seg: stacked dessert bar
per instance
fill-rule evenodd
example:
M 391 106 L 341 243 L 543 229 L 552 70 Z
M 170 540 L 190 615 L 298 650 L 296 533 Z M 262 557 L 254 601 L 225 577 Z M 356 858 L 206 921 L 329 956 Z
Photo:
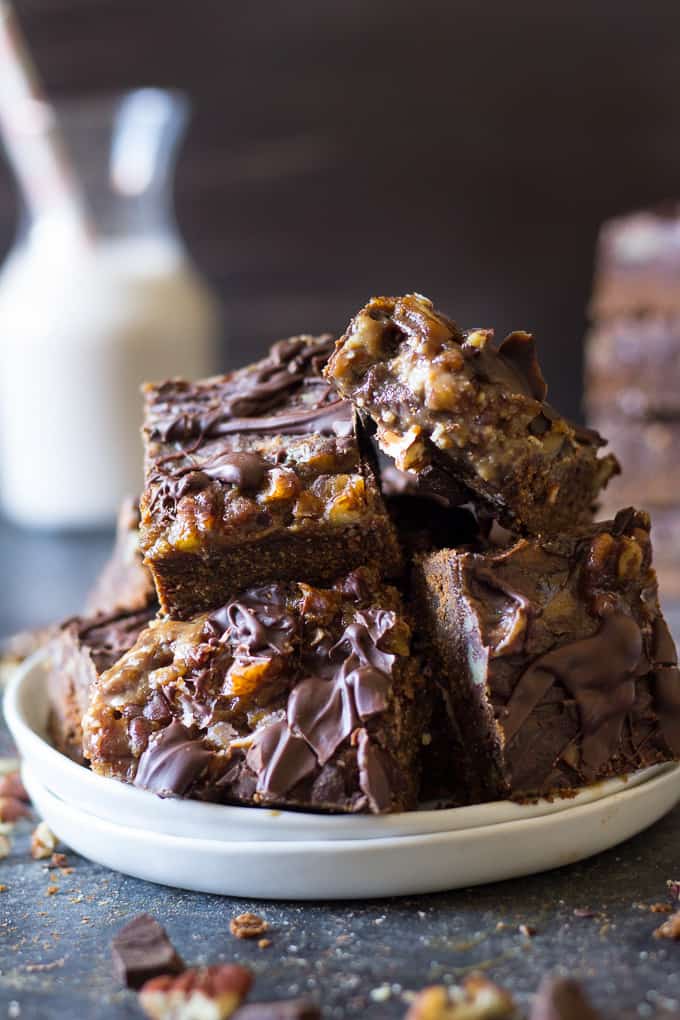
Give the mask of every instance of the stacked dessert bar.
M 674 645 L 659 609 L 647 514 L 629 507 L 606 523 L 593 523 L 593 507 L 618 465 L 597 434 L 566 421 L 549 403 L 531 336 L 515 332 L 497 347 L 489 330 L 462 331 L 420 295 L 374 299 L 354 317 L 341 339 L 304 336 L 278 342 L 261 362 L 200 383 L 178 380 L 145 386 L 145 481 L 138 538 L 134 514 L 122 521 L 116 555 L 98 592 L 100 613 L 64 625 L 50 643 L 52 730 L 58 746 L 100 773 L 166 796 L 338 812 L 384 812 L 414 809 L 429 794 L 445 805 L 556 793 L 680 756 L 680 681 Z
M 605 496 L 603 512 L 643 496 L 654 523 L 657 567 L 664 591 L 680 596 L 680 493 L 678 486 L 680 427 L 680 206 L 671 205 L 662 209 L 640 212 L 610 221 L 601 230 L 591 311 L 592 325 L 586 344 L 587 370 L 586 401 L 589 421 L 607 433 L 624 470 Z

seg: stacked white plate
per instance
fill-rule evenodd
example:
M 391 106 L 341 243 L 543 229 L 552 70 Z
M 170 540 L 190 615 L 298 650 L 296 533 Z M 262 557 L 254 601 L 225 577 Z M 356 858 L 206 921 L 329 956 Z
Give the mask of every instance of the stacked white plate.
M 5 715 L 23 760 L 23 779 L 38 811 L 61 840 L 83 856 L 120 872 L 158 883 L 204 892 L 265 899 L 334 899 L 427 893 L 516 877 L 573 863 L 609 848 L 643 830 L 668 812 L 680 798 L 680 765 L 655 766 L 626 778 L 599 783 L 570 799 L 543 800 L 527 805 L 502 802 L 445 810 L 423 810 L 386 816 L 333 816 L 165 799 L 93 773 L 59 754 L 46 739 L 47 702 L 43 664 L 39 653 L 15 672 L 5 695 Z

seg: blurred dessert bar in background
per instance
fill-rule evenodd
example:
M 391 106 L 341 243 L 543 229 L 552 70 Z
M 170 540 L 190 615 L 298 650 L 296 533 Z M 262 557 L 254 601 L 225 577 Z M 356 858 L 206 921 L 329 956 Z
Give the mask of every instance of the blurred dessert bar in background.
M 656 565 L 663 592 L 674 597 L 680 595 L 680 554 L 677 540 L 680 535 L 680 493 L 678 483 L 680 424 L 680 203 L 640 212 L 608 221 L 600 231 L 593 294 L 590 307 L 591 327 L 586 342 L 586 380 L 585 401 L 589 423 L 607 435 L 624 471 L 604 493 L 600 515 L 610 517 L 621 504 L 632 503 L 644 506 L 652 516 Z

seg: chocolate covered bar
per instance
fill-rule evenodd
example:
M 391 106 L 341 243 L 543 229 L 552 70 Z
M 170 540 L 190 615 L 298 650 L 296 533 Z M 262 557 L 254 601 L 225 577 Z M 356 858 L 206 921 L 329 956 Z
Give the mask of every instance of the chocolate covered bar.
M 319 374 L 333 344 L 328 337 L 301 337 L 278 342 L 263 361 L 227 375 L 195 383 L 176 380 L 146 388 L 145 455 L 146 488 L 142 499 L 141 543 L 165 613 L 180 620 L 223 604 L 237 592 L 250 585 L 286 579 L 323 583 L 360 564 L 377 565 L 388 574 L 399 571 L 400 552 L 393 528 L 384 507 L 370 461 L 352 409 Z
M 455 797 L 477 801 L 565 792 L 596 781 L 680 756 L 680 682 L 675 647 L 658 605 L 647 514 L 627 508 L 612 521 L 595 524 L 556 538 L 522 539 L 505 548 L 476 553 L 443 550 L 419 558 L 415 568 L 416 601 L 426 636 L 426 646 L 449 713 L 453 753 L 449 760 L 449 784 Z
M 234 803 L 288 806 L 339 812 L 383 812 L 414 808 L 418 789 L 418 754 L 427 712 L 427 695 L 410 650 L 410 632 L 396 589 L 380 585 L 376 572 L 362 567 L 327 589 L 315 588 L 303 583 L 277 583 L 246 590 L 220 608 L 186 622 L 158 619 L 142 632 L 133 648 L 92 687 L 84 728 L 84 749 L 93 769 L 165 796 L 189 797 Z
M 99 675 L 115 663 L 135 642 L 140 633 L 155 615 L 157 605 L 132 612 L 119 611 L 113 614 L 74 619 L 64 624 L 46 645 L 45 665 L 49 706 L 49 731 L 56 748 L 78 763 L 84 763 L 82 744 L 82 719 L 87 707 L 89 691 Z
M 589 519 L 600 491 L 618 468 L 612 455 L 599 458 L 597 451 L 605 442 L 594 432 L 571 425 L 545 402 L 546 390 L 529 333 L 514 332 L 496 348 L 491 330 L 462 331 L 422 296 L 413 294 L 397 298 L 374 298 L 354 317 L 324 371 L 343 396 L 351 399 L 375 424 L 378 445 L 399 469 L 414 472 L 428 488 L 451 493 L 455 502 L 462 486 L 469 488 L 491 516 L 497 516 L 506 527 L 531 533 L 553 533 Z

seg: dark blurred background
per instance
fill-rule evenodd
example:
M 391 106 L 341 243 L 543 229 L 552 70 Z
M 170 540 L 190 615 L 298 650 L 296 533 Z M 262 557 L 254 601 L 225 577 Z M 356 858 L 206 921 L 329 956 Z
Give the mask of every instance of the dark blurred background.
M 145 84 L 179 85 L 193 96 L 195 116 L 178 171 L 178 217 L 196 260 L 218 287 L 229 318 L 224 366 L 258 355 L 268 342 L 292 332 L 342 328 L 352 311 L 372 293 L 420 289 L 463 324 L 531 329 L 538 337 L 554 403 L 574 415 L 579 413 L 582 339 L 597 225 L 610 215 L 680 193 L 680 4 L 616 0 L 576 3 L 439 0 L 306 0 L 239 4 L 222 0 L 17 0 L 16 7 L 47 85 L 53 96 L 98 92 Z M 15 215 L 13 184 L 3 161 L 0 171 L 0 243 L 7 248 L 13 235 Z

